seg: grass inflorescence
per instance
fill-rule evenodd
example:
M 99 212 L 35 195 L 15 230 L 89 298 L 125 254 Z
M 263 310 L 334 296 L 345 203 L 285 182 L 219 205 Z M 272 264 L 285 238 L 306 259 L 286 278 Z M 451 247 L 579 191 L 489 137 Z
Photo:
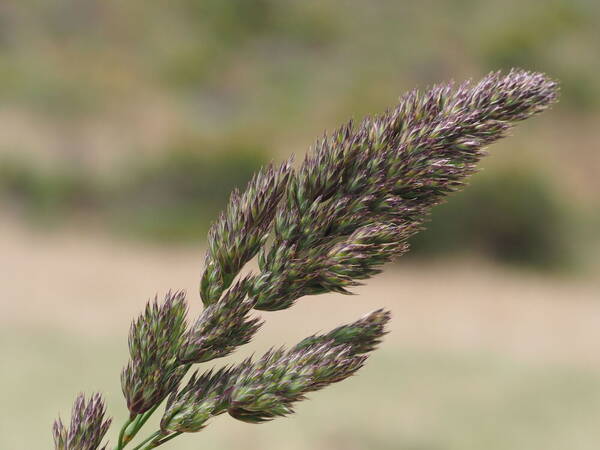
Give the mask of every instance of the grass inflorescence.
M 183 433 L 197 432 L 206 427 L 211 418 L 225 413 L 236 419 L 255 424 L 293 413 L 294 405 L 308 394 L 356 374 L 384 336 L 391 313 L 379 309 L 350 324 L 342 325 L 328 333 L 309 336 L 290 349 L 277 348 L 256 359 L 249 358 L 239 364 L 209 371 L 196 370 L 185 383 L 184 379 L 193 366 L 228 355 L 251 340 L 263 323 L 251 314 L 253 310 L 275 311 L 289 308 L 301 297 L 329 292 L 350 293 L 352 288 L 380 272 L 383 265 L 408 251 L 408 239 L 421 229 L 432 207 L 440 203 L 446 195 L 461 188 L 472 173 L 488 145 L 505 136 L 512 125 L 542 111 L 557 99 L 557 84 L 542 74 L 513 70 L 507 74 L 492 73 L 478 83 L 442 84 L 425 92 L 413 91 L 405 95 L 394 109 L 356 124 L 351 122 L 319 140 L 296 171 L 290 161 L 260 170 L 242 192 L 234 191 L 225 210 L 209 230 L 205 269 L 200 282 L 200 295 L 206 308 L 194 321 L 188 321 L 188 307 L 184 292 L 169 292 L 162 301 L 155 297 L 131 326 L 129 338 L 130 359 L 122 373 L 122 388 L 130 414 L 120 433 L 114 450 L 124 449 L 166 399 L 160 428 L 140 442 L 133 450 L 156 448 Z M 101 397 L 96 394 L 87 403 L 83 396 L 77 397 L 68 429 L 59 419 L 54 426 L 55 448 L 61 450 L 98 450 L 110 424 Z M 241 270 L 257 256 L 259 270 L 241 277 Z

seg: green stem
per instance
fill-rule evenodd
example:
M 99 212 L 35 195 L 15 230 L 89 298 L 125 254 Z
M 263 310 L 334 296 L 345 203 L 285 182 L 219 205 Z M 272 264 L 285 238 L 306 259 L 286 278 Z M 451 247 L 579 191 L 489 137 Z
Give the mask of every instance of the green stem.
M 161 401 L 146 412 L 138 415 L 133 418 L 129 417 L 121 429 L 119 434 L 117 446 L 114 450 L 121 450 L 134 438 L 150 417 L 162 403 Z M 149 438 L 133 449 L 134 450 L 138 449 L 149 440 Z M 185 373 L 191 368 L 191 364 L 185 364 Z M 159 436 L 160 432 L 156 432 L 151 438 L 155 438 Z M 170 437 L 162 442 L 165 442 L 173 437 Z M 157 446 L 163 444 L 157 442 Z M 151 449 L 155 447 L 147 447 Z M 131 427 L 131 430 L 127 429 Z
M 154 442 L 149 441 L 153 441 L 156 440 L 160 437 L 162 432 L 159 430 L 154 433 L 141 442 L 141 443 L 131 450 L 151 449 L 155 447 Z M 144 447 L 144 445 L 149 442 L 151 444 L 147 447 Z
M 150 417 L 156 410 L 160 406 L 157 404 L 149 410 L 142 414 L 137 417 L 133 424 L 131 431 L 126 431 L 124 439 L 125 439 L 125 445 L 129 442 L 134 438 Z
M 182 432 L 175 432 L 171 434 L 164 436 L 161 431 L 157 431 L 147 438 L 140 444 L 132 450 L 150 450 L 155 448 L 182 434 Z M 148 443 L 148 446 L 143 446 Z
M 180 432 L 176 432 L 161 439 L 157 442 L 156 447 L 182 434 L 181 430 Z
M 121 450 L 124 448 L 125 444 L 123 441 L 126 429 L 132 423 L 132 419 L 128 418 L 122 427 L 119 433 L 116 450 Z
M 159 403 L 143 414 L 137 415 L 133 419 L 129 417 L 121 429 L 119 434 L 117 446 L 114 450 L 122 450 L 137 434 L 150 417 L 156 410 L 159 406 Z
M 135 435 L 139 423 L 143 417 L 143 413 L 139 415 L 135 416 L 135 418 L 131 423 L 126 429 L 123 438 L 123 446 L 125 446 L 132 440 Z

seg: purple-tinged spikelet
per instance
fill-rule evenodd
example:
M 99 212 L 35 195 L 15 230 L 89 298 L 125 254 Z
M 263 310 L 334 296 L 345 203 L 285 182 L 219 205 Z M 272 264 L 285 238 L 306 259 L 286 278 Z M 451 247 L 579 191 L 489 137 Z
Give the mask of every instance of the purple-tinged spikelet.
M 264 244 L 275 213 L 276 207 L 285 191 L 291 171 L 291 166 L 289 161 L 276 168 L 270 166 L 256 174 L 241 194 L 235 189 L 231 195 L 227 208 L 209 230 L 208 241 L 209 249 L 206 256 L 206 267 L 202 278 L 200 292 L 205 306 L 216 302 L 220 297 L 223 291 L 229 287 L 234 278 L 245 264 L 256 255 L 258 251 Z
M 293 403 L 305 399 L 306 394 L 347 378 L 352 375 L 363 366 L 367 356 L 353 354 L 351 345 L 334 345 L 330 342 L 291 351 L 275 350 L 270 351 L 254 364 L 248 364 L 236 378 L 231 391 L 228 413 L 236 419 L 252 423 L 260 423 L 293 413 Z
M 170 396 L 161 424 L 162 433 L 200 431 L 211 417 L 227 412 L 236 419 L 253 423 L 258 423 L 293 413 L 293 404 L 305 398 L 306 394 L 351 376 L 363 365 L 368 353 L 375 349 L 385 332 L 385 325 L 389 319 L 389 312 L 378 310 L 353 323 L 339 327 L 327 334 L 308 337 L 289 351 L 283 349 L 271 350 L 255 362 L 249 359 L 234 367 L 215 372 L 210 371 L 200 376 L 195 373 L 185 387 Z
M 216 372 L 209 371 L 201 375 L 194 373 L 186 385 L 169 397 L 164 415 L 161 420 L 161 429 L 164 433 L 173 432 L 197 432 L 204 428 L 210 418 L 226 412 L 229 405 L 229 390 L 235 374 L 239 369 L 222 369 Z
M 180 361 L 184 363 L 197 363 L 206 362 L 216 358 L 223 357 L 234 351 L 236 347 L 243 345 L 249 342 L 263 323 L 260 319 L 248 317 L 254 306 L 254 300 L 247 298 L 248 288 L 248 278 L 245 278 L 232 287 L 217 302 L 207 306 L 186 335 L 186 341 L 179 354 Z
M 278 207 L 273 226 L 274 243 L 259 253 L 261 273 L 256 279 L 254 292 L 257 302 L 256 309 L 275 310 L 287 308 L 300 296 L 334 291 L 348 293 L 347 288 L 377 273 L 381 265 L 407 251 L 407 239 L 420 229 L 431 207 L 441 202 L 445 196 L 463 186 L 465 178 L 475 171 L 475 165 L 484 154 L 484 147 L 502 138 L 513 124 L 542 111 L 556 100 L 557 84 L 543 75 L 513 69 L 509 74 L 492 73 L 478 83 L 464 83 L 456 88 L 451 84 L 436 86 L 424 93 L 413 91 L 404 96 L 396 108 L 379 116 L 365 119 L 357 126 L 351 123 L 318 141 L 298 171 L 290 178 L 284 200 Z
M 121 385 L 131 416 L 143 413 L 159 403 L 173 390 L 177 387 L 178 383 L 188 370 L 178 359 L 178 355 L 185 343 L 187 305 L 184 292 L 169 292 L 162 303 L 156 297 L 153 302 L 148 302 L 144 313 L 137 318 L 132 324 L 129 336 L 130 361 L 124 369 L 121 376 Z
M 345 345 L 349 344 L 352 355 L 369 353 L 374 350 L 380 344 L 382 337 L 386 334 L 385 327 L 389 321 L 391 316 L 390 312 L 380 309 L 368 314 L 355 322 L 341 326 L 324 335 L 314 335 L 306 338 L 294 347 L 293 351 L 298 351 L 310 347 L 330 342 L 334 345 Z
M 105 446 L 100 449 L 101 442 L 109 428 L 112 419 L 105 418 L 106 409 L 100 394 L 93 394 L 87 402 L 85 396 L 81 393 L 75 401 L 72 411 L 70 424 L 68 428 L 63 424 L 60 418 L 54 422 L 53 431 L 55 450 L 103 450 L 107 447 Z

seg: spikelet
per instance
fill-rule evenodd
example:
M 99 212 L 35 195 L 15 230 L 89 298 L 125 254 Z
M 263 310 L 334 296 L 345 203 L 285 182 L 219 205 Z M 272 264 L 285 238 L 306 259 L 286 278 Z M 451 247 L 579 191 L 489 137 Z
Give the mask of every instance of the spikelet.
M 254 300 L 247 298 L 248 284 L 248 277 L 239 282 L 227 292 L 217 302 L 207 306 L 186 335 L 186 342 L 180 351 L 179 358 L 182 363 L 197 363 L 206 362 L 216 358 L 223 357 L 234 351 L 237 347 L 248 343 L 263 323 L 260 319 L 248 317 L 250 312 L 254 306 Z
M 171 391 L 175 389 L 188 368 L 179 362 L 178 355 L 185 343 L 187 305 L 185 301 L 185 294 L 181 292 L 169 293 L 161 303 L 156 297 L 153 302 L 148 302 L 144 313 L 132 323 L 129 336 L 129 342 L 130 360 L 121 375 L 121 384 L 128 408 L 132 417 L 145 412 L 162 401 Z
M 208 236 L 208 245 L 209 249 L 206 256 L 205 269 L 202 278 L 200 292 L 205 306 L 217 302 L 224 290 L 228 288 L 235 277 L 246 263 L 255 256 L 259 249 L 264 245 L 277 205 L 285 191 L 291 171 L 291 165 L 289 160 L 278 168 L 270 166 L 256 174 L 241 194 L 237 189 L 233 191 L 225 210 L 211 227 Z

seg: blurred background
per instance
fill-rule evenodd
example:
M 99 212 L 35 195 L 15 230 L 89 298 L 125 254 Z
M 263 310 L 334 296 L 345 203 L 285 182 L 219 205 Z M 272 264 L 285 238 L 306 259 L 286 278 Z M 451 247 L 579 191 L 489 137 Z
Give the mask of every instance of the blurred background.
M 490 71 L 518 66 L 547 73 L 563 85 L 560 105 L 518 127 L 510 138 L 494 146 L 468 188 L 434 211 L 431 225 L 413 241 L 413 251 L 351 297 L 329 295 L 303 299 L 289 311 L 262 314 L 268 320 L 258 339 L 228 361 L 331 328 L 381 306 L 391 308 L 395 317 L 386 341 L 358 376 L 317 394 L 298 407 L 298 415 L 255 427 L 221 416 L 200 434 L 181 437 L 168 446 L 181 449 L 466 450 L 597 449 L 600 441 L 600 151 L 600 3 L 594 0 L 504 1 L 483 0 L 417 1 L 173 0 L 167 3 L 136 0 L 0 1 L 0 340 L 1 364 L 0 449 L 51 448 L 50 424 L 59 413 L 66 419 L 77 392 L 104 391 L 115 421 L 110 440 L 126 416 L 118 375 L 127 358 L 126 339 L 129 322 L 153 294 L 175 288 L 187 289 L 194 313 L 202 310 L 197 293 L 206 231 L 234 187 L 243 187 L 256 168 L 294 153 L 299 161 L 316 137 L 348 120 L 391 108 L 403 91 L 451 79 L 479 78 Z

